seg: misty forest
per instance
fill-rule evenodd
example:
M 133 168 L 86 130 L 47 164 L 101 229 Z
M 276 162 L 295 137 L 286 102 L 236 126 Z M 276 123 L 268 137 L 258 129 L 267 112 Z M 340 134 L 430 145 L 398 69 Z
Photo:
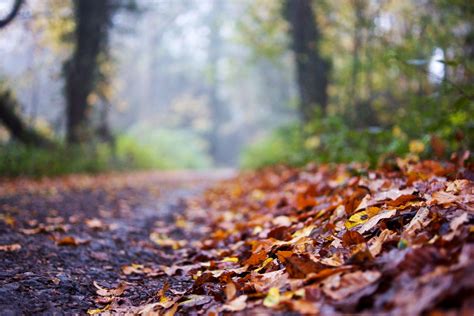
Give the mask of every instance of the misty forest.
M 236 313 L 246 315 L 473 315 L 474 311 L 474 2 L 467 0 L 0 0 L 0 315 L 102 314 L 135 315 L 220 315 Z

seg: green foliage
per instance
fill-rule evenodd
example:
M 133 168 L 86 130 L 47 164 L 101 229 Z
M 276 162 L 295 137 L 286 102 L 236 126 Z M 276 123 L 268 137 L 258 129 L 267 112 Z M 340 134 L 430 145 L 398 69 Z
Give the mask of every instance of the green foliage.
M 210 160 L 199 145 L 199 139 L 189 133 L 169 130 L 146 131 L 142 130 L 135 133 L 117 136 L 115 150 L 106 144 L 98 144 L 85 146 L 69 147 L 62 146 L 52 150 L 30 147 L 15 143 L 0 146 L 0 176 L 32 176 L 37 177 L 76 173 L 94 173 L 113 170 L 152 169 L 202 168 L 210 166 Z
M 241 165 L 245 168 L 258 168 L 269 165 L 281 163 L 285 163 L 293 165 L 301 165 L 308 161 L 310 157 L 309 153 L 304 147 L 304 140 L 302 131 L 297 124 L 292 124 L 280 128 L 276 130 L 271 134 L 256 140 L 253 144 L 249 145 L 243 152 L 241 158 Z
M 95 173 L 107 169 L 109 153 L 107 149 L 102 146 L 94 149 L 87 149 L 78 147 L 74 148 L 61 147 L 54 150 L 50 150 L 26 146 L 18 144 L 11 144 L 0 147 L 0 175 L 5 176 L 50 176 L 71 173 Z
M 288 126 L 282 127 L 268 136 L 258 140 L 244 151 L 241 162 L 244 168 L 258 168 L 273 164 L 281 163 L 293 165 L 303 165 L 309 162 L 338 163 L 358 161 L 370 163 L 374 167 L 381 158 L 393 155 L 400 157 L 409 154 L 413 154 L 426 158 L 441 154 L 441 158 L 447 158 L 451 152 L 472 148 L 473 144 L 474 126 L 468 113 L 473 113 L 473 101 L 462 98 L 444 109 L 442 102 L 426 98 L 424 111 L 417 111 L 420 100 L 414 100 L 414 109 L 396 124 L 390 128 L 373 127 L 356 129 L 350 125 L 344 117 L 335 115 L 315 120 L 303 128 L 296 123 Z
M 185 130 L 165 129 L 152 129 L 142 126 L 138 126 L 132 129 L 128 134 L 119 138 L 117 144 L 117 152 L 119 157 L 129 165 L 139 169 L 148 169 L 152 168 L 165 169 L 196 168 L 205 168 L 211 166 L 211 160 L 207 154 L 204 141 L 195 134 Z

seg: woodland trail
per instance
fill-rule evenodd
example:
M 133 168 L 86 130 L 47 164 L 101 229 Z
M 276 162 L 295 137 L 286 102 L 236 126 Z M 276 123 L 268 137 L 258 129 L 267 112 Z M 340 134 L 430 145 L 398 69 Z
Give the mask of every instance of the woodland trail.
M 179 215 L 186 207 L 183 199 L 197 194 L 207 187 L 233 174 L 229 169 L 204 172 L 143 172 L 90 176 L 73 175 L 54 179 L 32 180 L 22 179 L 0 180 L 0 245 L 13 248 L 0 252 L 0 315 L 68 313 L 66 314 L 84 314 L 89 310 L 108 303 L 96 295 L 100 288 L 116 288 L 122 284 L 126 289 L 117 305 L 130 306 L 142 305 L 157 295 L 164 283 L 171 284 L 174 290 L 185 289 L 191 286 L 190 280 L 179 277 L 168 277 L 162 274 L 145 278 L 139 273 L 142 268 L 153 269 L 161 265 L 171 265 L 175 258 L 170 254 L 173 250 L 153 242 L 149 237 L 164 232 L 171 238 L 189 240 L 199 236 L 199 231 L 185 231 L 179 228 Z M 148 276 L 154 274 L 147 271 Z

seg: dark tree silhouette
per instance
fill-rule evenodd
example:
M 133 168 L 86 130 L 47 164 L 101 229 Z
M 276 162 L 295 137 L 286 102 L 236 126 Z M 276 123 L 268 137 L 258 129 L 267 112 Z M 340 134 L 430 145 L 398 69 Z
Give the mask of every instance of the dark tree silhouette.
M 93 91 L 99 79 L 99 56 L 106 51 L 108 39 L 108 30 L 110 25 L 113 8 L 109 0 L 74 0 L 74 15 L 76 23 L 75 36 L 75 48 L 71 57 L 65 64 L 65 72 L 66 80 L 65 87 L 67 122 L 67 141 L 71 144 L 86 142 L 90 139 L 91 131 L 89 126 L 89 114 L 90 106 L 88 103 L 88 97 Z
M 327 91 L 329 67 L 329 63 L 320 56 L 318 49 L 321 36 L 319 32 L 312 6 L 310 0 L 286 0 L 284 4 L 284 15 L 290 26 L 290 33 L 292 45 L 296 60 L 297 80 L 300 99 L 300 114 L 305 123 L 313 118 L 318 106 L 324 114 L 326 110 L 327 102 Z
M 16 111 L 19 107 L 16 100 L 9 90 L 2 90 L 0 93 L 0 120 L 9 131 L 13 137 L 24 144 L 39 147 L 52 147 L 54 146 L 53 142 L 49 140 L 27 125 L 21 117 Z

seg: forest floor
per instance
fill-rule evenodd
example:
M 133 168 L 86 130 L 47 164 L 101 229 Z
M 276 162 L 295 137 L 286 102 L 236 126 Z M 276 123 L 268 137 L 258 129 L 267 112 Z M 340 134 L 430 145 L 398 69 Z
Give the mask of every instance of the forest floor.
M 308 166 L 303 169 L 275 167 L 255 172 L 243 172 L 234 177 L 234 171 L 192 172 L 146 172 L 85 176 L 75 175 L 52 179 L 35 180 L 17 179 L 0 181 L 0 315 L 69 313 L 74 314 L 126 313 L 147 315 L 202 314 L 213 315 L 229 312 L 268 314 L 283 313 L 335 315 L 345 313 L 412 315 L 446 313 L 472 315 L 474 311 L 474 175 L 472 167 L 465 165 L 467 153 L 456 161 L 444 162 L 397 159 L 376 170 L 370 170 L 361 164 Z
M 191 285 L 189 279 L 182 277 L 169 278 L 160 274 L 155 277 L 144 277 L 140 274 L 129 273 L 126 267 L 138 269 L 144 264 L 149 269 L 157 269 L 162 265 L 170 265 L 177 259 L 171 255 L 172 249 L 165 250 L 150 239 L 151 234 L 166 230 L 167 234 L 176 238 L 201 238 L 199 230 L 184 232 L 174 224 L 183 211 L 185 198 L 200 193 L 205 188 L 230 175 L 232 171 L 216 171 L 212 172 L 164 172 L 138 173 L 92 176 L 67 176 L 54 179 L 33 180 L 23 179 L 0 181 L 0 315 L 51 313 L 82 314 L 99 306 L 107 306 L 107 296 L 97 296 L 98 287 L 111 288 L 126 284 L 127 288 L 118 305 L 137 306 L 144 304 L 155 296 L 165 282 L 170 282 L 175 290 L 187 290 Z

